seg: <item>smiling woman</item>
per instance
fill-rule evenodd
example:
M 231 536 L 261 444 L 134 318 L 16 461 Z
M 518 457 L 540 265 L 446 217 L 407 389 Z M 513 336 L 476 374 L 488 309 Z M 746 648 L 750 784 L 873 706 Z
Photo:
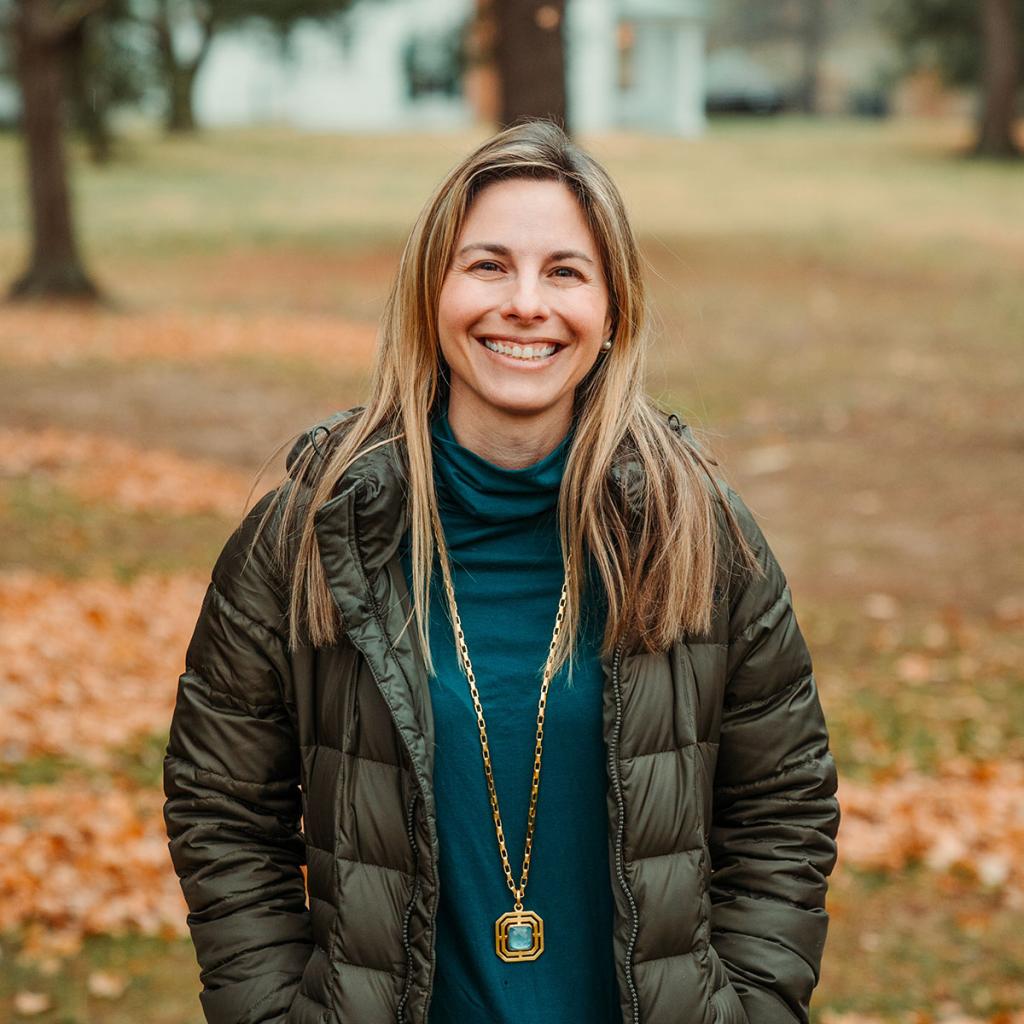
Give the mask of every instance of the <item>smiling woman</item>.
M 808 651 L 795 618 L 786 578 L 751 513 L 677 417 L 660 409 L 644 389 L 649 323 L 638 248 L 619 192 L 605 170 L 551 122 L 522 122 L 482 143 L 439 183 L 410 232 L 383 315 L 368 404 L 337 412 L 295 442 L 282 483 L 260 499 L 218 558 L 181 675 L 165 764 L 165 817 L 203 978 L 202 1006 L 210 1024 L 338 1024 L 398 1021 L 413 1024 L 806 1024 L 827 930 L 826 881 L 836 859 L 836 774 Z

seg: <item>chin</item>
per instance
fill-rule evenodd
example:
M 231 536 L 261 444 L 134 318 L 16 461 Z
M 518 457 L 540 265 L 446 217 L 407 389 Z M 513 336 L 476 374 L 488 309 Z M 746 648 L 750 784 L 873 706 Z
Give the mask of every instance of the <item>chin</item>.
M 517 388 L 489 388 L 478 391 L 478 399 L 485 405 L 507 414 L 526 416 L 531 415 L 540 415 L 563 403 L 571 400 L 571 393 L 563 394 L 544 389 Z

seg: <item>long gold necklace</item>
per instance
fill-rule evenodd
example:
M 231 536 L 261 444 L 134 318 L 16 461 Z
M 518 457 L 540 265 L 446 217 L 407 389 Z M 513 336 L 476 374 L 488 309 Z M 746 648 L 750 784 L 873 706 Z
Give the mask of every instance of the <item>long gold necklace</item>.
M 535 912 L 524 909 L 523 904 L 528 877 L 539 787 L 546 702 L 556 644 L 564 615 L 569 581 L 570 561 L 567 557 L 565 574 L 551 642 L 544 670 L 539 702 L 532 782 L 522 872 L 519 886 L 515 883 L 509 861 L 494 781 L 484 716 L 455 600 L 454 591 L 446 559 L 442 559 L 442 568 L 460 656 L 465 669 L 477 716 L 484 766 L 499 849 L 508 886 L 515 898 L 514 910 L 502 914 L 495 922 L 495 946 L 497 955 L 506 962 L 536 961 L 544 949 L 543 919 Z

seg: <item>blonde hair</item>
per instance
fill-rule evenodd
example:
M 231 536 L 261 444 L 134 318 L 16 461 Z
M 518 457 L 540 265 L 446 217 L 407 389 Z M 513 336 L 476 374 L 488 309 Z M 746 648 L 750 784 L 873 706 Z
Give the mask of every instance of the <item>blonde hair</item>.
M 289 644 L 337 644 L 343 623 L 326 581 L 314 529 L 315 511 L 331 497 L 348 467 L 373 447 L 402 442 L 410 507 L 412 610 L 424 663 L 432 674 L 429 638 L 429 600 L 434 555 L 450 567 L 434 487 L 430 419 L 442 392 L 444 372 L 436 316 L 441 287 L 469 208 L 482 189 L 497 181 L 524 178 L 562 181 L 578 200 L 598 248 L 608 288 L 613 343 L 575 390 L 576 426 L 560 489 L 557 518 L 562 550 L 577 568 L 585 565 L 588 552 L 604 586 L 608 612 L 601 654 L 608 657 L 621 644 L 651 651 L 666 650 L 682 632 L 700 634 L 709 631 L 719 562 L 718 515 L 725 516 L 740 560 L 756 572 L 756 561 L 709 466 L 718 464 L 670 426 L 667 416 L 643 390 L 650 322 L 638 248 L 621 195 L 606 171 L 549 120 L 527 120 L 497 133 L 464 158 L 438 185 L 420 213 L 407 240 L 381 318 L 367 405 L 312 444 L 309 438 L 288 472 L 293 484 L 278 489 L 258 524 L 257 539 L 284 495 L 274 550 L 277 564 L 289 579 Z M 585 573 L 571 573 L 564 620 L 555 652 L 554 672 L 568 660 L 571 671 L 580 622 Z M 301 506 L 296 548 L 291 527 Z

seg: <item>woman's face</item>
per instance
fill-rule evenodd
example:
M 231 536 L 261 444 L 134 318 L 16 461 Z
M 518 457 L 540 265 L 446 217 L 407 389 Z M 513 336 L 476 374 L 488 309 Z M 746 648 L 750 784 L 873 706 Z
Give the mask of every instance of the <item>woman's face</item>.
M 561 182 L 516 179 L 489 184 L 477 195 L 468 212 L 441 289 L 438 311 L 438 326 L 442 351 L 451 369 L 451 404 L 461 403 L 462 412 L 493 421 L 510 415 L 570 420 L 574 390 L 594 364 L 611 327 L 607 286 L 595 243 L 574 194 Z

